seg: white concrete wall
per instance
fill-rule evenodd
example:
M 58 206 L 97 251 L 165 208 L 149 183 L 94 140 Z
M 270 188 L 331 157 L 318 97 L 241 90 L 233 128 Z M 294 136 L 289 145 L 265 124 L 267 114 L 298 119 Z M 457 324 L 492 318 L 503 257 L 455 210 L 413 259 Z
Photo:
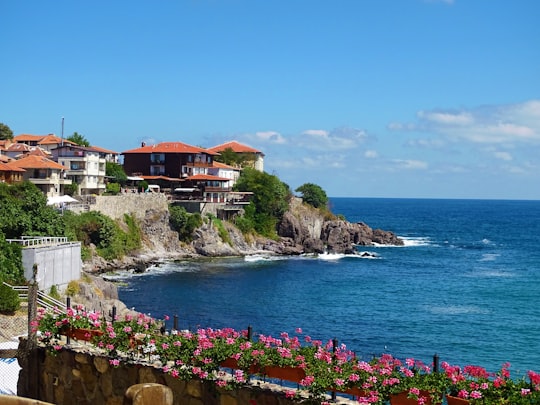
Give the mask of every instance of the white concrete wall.
M 62 291 L 70 281 L 80 279 L 82 263 L 81 256 L 81 246 L 80 241 L 58 245 L 27 248 L 22 249 L 22 261 L 26 279 L 31 281 L 33 274 L 33 266 L 37 263 L 37 280 L 39 289 L 48 292 L 51 286 L 55 285 Z

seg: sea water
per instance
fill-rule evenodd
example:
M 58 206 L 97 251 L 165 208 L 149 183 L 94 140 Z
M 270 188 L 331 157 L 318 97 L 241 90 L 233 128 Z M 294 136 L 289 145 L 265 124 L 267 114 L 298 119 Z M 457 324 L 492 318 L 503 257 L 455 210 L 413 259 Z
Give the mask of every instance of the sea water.
M 331 198 L 331 208 L 334 213 L 343 215 L 351 222 L 364 222 L 372 227 L 393 231 L 405 241 L 404 247 L 358 247 L 359 255 L 311 255 L 288 257 L 257 255 L 244 258 L 195 260 L 161 263 L 138 275 L 121 273 L 117 276 L 125 281 L 119 289 L 120 299 L 129 306 L 158 318 L 177 315 L 180 328 L 214 327 L 253 328 L 255 336 L 259 333 L 277 336 L 283 331 L 293 335 L 297 328 L 302 328 L 302 335 L 326 341 L 335 338 L 365 359 L 386 352 L 402 358 L 414 357 L 429 363 L 435 353 L 443 361 L 461 365 L 477 363 L 495 372 L 505 362 L 510 362 L 515 374 L 522 374 L 530 369 L 540 371 L 540 201 L 450 200 Z

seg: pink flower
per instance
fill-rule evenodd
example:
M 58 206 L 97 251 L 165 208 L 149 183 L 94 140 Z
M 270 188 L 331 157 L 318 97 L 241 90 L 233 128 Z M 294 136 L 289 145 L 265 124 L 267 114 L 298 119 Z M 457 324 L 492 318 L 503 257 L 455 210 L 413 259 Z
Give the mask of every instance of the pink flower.
M 286 398 L 294 398 L 296 394 L 297 393 L 293 390 L 286 390 L 285 393 Z
M 478 391 L 473 391 L 470 393 L 470 397 L 476 399 L 482 398 L 482 393 Z

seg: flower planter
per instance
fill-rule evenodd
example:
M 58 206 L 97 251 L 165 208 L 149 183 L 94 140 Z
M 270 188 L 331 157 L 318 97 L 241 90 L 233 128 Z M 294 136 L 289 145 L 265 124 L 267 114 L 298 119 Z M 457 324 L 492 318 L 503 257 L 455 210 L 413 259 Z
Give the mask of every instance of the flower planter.
M 447 404 L 450 405 L 467 405 L 470 403 L 469 400 L 453 396 L 447 395 L 446 398 Z
M 390 395 L 390 405 L 418 405 L 418 400 L 413 398 L 408 398 L 408 390 L 400 393 Z M 424 397 L 427 399 L 422 403 L 425 405 L 431 405 L 432 403 L 431 397 L 429 391 L 420 391 L 419 397 Z
M 238 360 L 234 358 L 230 358 L 226 359 L 220 363 L 220 367 L 232 369 L 241 369 L 241 368 L 238 364 Z M 251 374 L 255 374 L 259 372 L 259 369 L 257 365 L 252 364 L 249 368 L 248 373 Z
M 260 371 L 266 376 L 272 378 L 299 383 L 306 376 L 305 372 L 302 368 L 294 367 L 290 367 L 266 366 Z
M 100 330 L 92 329 L 78 328 L 74 328 L 76 329 L 69 329 L 65 331 L 65 335 L 76 340 L 87 341 L 92 341 L 93 337 L 98 336 L 100 336 L 104 333 Z
M 351 395 L 357 397 L 368 397 L 370 394 L 370 392 L 358 387 L 353 387 L 345 390 L 344 391 L 336 390 L 336 392 L 340 392 Z

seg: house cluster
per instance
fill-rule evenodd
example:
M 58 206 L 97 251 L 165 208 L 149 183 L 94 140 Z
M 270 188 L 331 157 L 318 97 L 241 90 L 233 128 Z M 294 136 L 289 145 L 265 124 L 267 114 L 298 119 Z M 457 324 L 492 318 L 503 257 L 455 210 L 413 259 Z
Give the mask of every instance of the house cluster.
M 122 188 L 123 192 L 136 192 L 141 189 L 137 186 L 143 181 L 150 185 L 145 191 L 157 191 L 169 193 L 176 198 L 209 202 L 225 202 L 245 197 L 245 193 L 237 196 L 231 190 L 243 167 L 227 165 L 214 160 L 224 151 L 251 157 L 246 161 L 258 170 L 263 171 L 264 157 L 263 153 L 246 145 L 233 141 L 205 149 L 180 142 L 166 142 L 150 145 L 143 144 L 139 147 L 119 153 L 95 146 L 83 147 L 53 134 L 43 135 L 35 135 L 21 134 L 10 140 L 0 140 L 0 181 L 12 184 L 27 180 L 35 184 L 49 198 L 66 195 L 66 185 L 73 189 L 76 184 L 74 195 L 100 195 L 105 192 L 108 179 L 106 175 L 106 162 L 118 163 L 120 154 L 123 158 L 123 168 L 128 177 L 127 187 Z

